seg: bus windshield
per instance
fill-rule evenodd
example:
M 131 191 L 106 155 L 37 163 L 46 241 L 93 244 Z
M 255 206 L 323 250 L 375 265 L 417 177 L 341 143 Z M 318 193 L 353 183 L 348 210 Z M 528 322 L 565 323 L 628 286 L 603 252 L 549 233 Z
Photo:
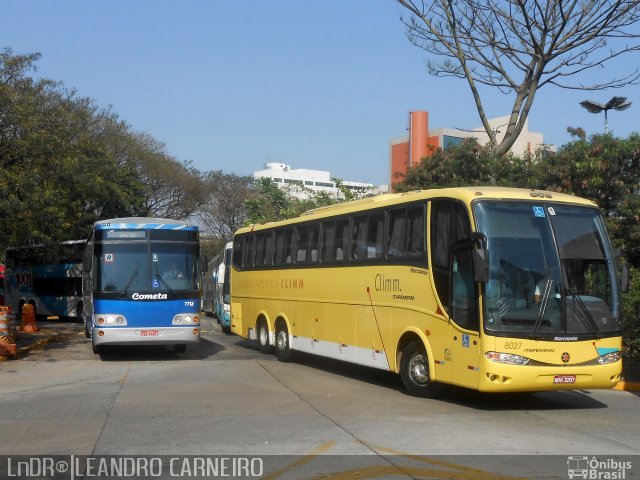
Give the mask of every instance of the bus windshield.
M 129 291 L 146 292 L 161 292 L 194 291 L 198 290 L 197 243 L 152 242 L 148 244 L 143 242 L 118 243 L 105 242 L 94 245 L 96 267 L 95 290 L 100 291 L 119 291 L 124 295 Z
M 490 333 L 531 338 L 554 338 L 561 336 L 598 338 L 620 332 L 615 264 L 603 221 L 597 209 L 570 205 L 528 202 L 482 202 L 475 203 L 474 210 L 478 230 L 486 235 L 490 267 L 490 277 L 485 287 L 485 329 Z

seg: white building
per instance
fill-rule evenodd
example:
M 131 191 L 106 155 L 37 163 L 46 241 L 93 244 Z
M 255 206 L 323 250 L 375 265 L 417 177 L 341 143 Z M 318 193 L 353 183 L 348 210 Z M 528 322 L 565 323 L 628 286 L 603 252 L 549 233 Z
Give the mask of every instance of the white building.
M 337 198 L 341 193 L 332 179 L 329 171 L 324 171 L 305 169 L 293 169 L 290 165 L 282 163 L 266 163 L 263 170 L 255 171 L 253 175 L 255 179 L 262 178 L 269 178 L 281 188 L 287 190 L 293 195 L 299 198 L 303 198 L 307 195 L 306 190 L 318 192 L 326 192 Z M 375 186 L 369 183 L 357 182 L 342 180 L 342 185 L 355 193 L 362 194 L 378 194 L 388 191 L 388 186 Z
M 462 130 L 455 128 L 445 128 L 435 129 L 429 132 L 430 136 L 438 137 L 439 144 L 442 148 L 461 143 L 464 138 L 475 137 L 480 145 L 486 145 L 489 141 L 489 137 L 483 127 L 478 127 L 471 130 Z M 519 156 L 529 153 L 530 154 L 543 147 L 548 150 L 555 151 L 555 146 L 544 144 L 543 134 L 529 131 L 527 119 L 521 133 L 514 144 L 510 149 L 511 152 Z M 500 143 L 505 135 L 510 116 L 505 116 L 489 119 L 489 124 L 496 134 L 497 142 Z

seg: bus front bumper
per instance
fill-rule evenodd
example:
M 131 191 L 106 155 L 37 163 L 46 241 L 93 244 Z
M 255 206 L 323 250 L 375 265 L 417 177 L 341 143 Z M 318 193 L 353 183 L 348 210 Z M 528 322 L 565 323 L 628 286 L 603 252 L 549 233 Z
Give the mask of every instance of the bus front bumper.
M 199 343 L 200 339 L 200 325 L 196 325 L 185 327 L 154 327 L 142 328 L 103 327 L 93 326 L 93 341 L 96 346 L 103 345 L 164 345 L 187 344 Z
M 622 370 L 621 361 L 615 363 L 593 366 L 565 366 L 549 367 L 502 365 L 486 362 L 484 372 L 481 372 L 479 390 L 486 392 L 517 392 L 588 389 L 611 389 L 617 384 L 621 377 Z

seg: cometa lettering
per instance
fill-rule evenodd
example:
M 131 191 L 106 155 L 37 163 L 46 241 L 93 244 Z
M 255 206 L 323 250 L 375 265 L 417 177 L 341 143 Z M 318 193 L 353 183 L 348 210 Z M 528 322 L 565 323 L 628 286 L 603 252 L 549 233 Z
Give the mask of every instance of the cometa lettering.
M 144 294 L 139 293 L 135 292 L 137 293 L 133 293 L 131 298 L 134 300 L 167 300 L 168 298 L 167 294 L 166 293 Z

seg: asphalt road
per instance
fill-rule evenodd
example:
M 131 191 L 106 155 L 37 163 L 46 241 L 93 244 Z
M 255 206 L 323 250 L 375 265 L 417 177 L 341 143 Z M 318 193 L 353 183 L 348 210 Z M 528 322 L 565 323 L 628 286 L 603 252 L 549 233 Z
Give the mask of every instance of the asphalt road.
M 639 395 L 621 391 L 586 391 L 491 395 L 450 388 L 438 400 L 415 398 L 405 394 L 397 375 L 300 354 L 293 363 L 279 363 L 273 355 L 261 354 L 253 342 L 223 334 L 213 319 L 205 318 L 201 343 L 178 355 L 168 347 L 115 349 L 100 357 L 92 353 L 90 343 L 78 324 L 58 324 L 63 333 L 55 342 L 20 359 L 0 362 L 0 455 L 216 455 L 265 456 L 265 478 L 311 478 L 333 471 L 331 478 L 503 478 L 507 475 L 566 479 L 568 456 L 596 456 L 601 459 L 640 454 Z M 633 478 L 635 471 L 628 471 L 625 478 Z

